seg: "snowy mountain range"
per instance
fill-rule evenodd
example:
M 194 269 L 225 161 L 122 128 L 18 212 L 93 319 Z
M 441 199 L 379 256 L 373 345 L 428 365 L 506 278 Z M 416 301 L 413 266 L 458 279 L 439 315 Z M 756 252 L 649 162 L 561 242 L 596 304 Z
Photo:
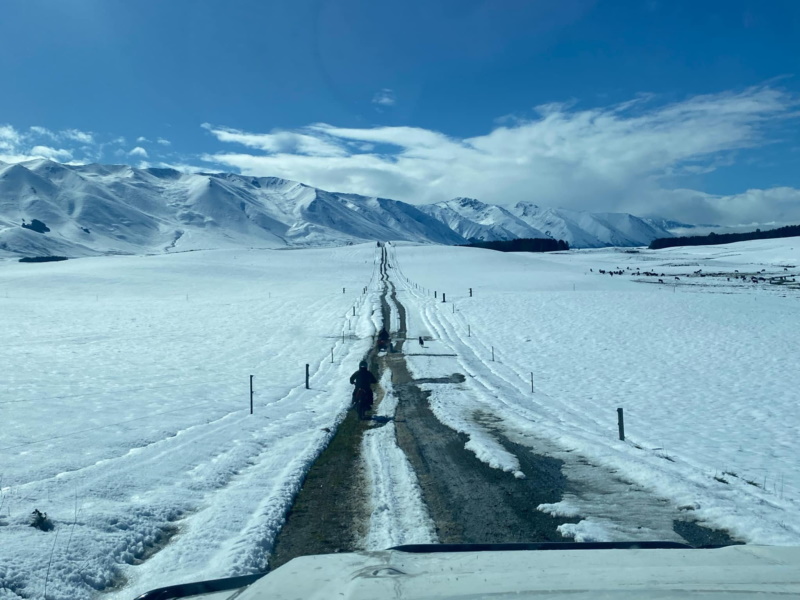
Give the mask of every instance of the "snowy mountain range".
M 540 207 L 522 202 L 510 209 L 463 197 L 431 205 L 417 206 L 395 200 L 331 192 L 274 177 L 251 177 L 233 174 L 189 174 L 170 169 L 140 169 L 125 165 L 66 165 L 43 159 L 16 164 L 0 164 L 0 255 L 13 256 L 61 255 L 71 257 L 113 253 L 144 253 L 242 246 L 255 247 L 313 246 L 391 239 L 442 244 L 462 244 L 470 240 L 505 240 L 523 237 L 551 237 L 568 241 L 571 247 L 633 246 L 646 245 L 654 238 L 672 236 L 660 223 L 617 212 L 597 214 Z M 36 218 L 51 230 L 43 234 L 21 225 Z

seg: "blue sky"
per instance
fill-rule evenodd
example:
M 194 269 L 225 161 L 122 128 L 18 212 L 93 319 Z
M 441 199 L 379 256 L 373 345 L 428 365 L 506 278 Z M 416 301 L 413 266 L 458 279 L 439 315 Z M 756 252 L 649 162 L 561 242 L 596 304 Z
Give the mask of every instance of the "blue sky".
M 800 139 L 797 116 L 800 106 L 800 1 L 532 0 L 408 0 L 392 3 L 370 0 L 166 0 L 4 0 L 0 32 L 0 160 L 11 163 L 40 155 L 63 161 L 164 165 L 287 177 L 328 189 L 386 196 L 412 202 L 430 202 L 465 194 L 503 205 L 522 200 L 586 210 L 621 210 L 697 221 L 762 222 L 800 220 Z

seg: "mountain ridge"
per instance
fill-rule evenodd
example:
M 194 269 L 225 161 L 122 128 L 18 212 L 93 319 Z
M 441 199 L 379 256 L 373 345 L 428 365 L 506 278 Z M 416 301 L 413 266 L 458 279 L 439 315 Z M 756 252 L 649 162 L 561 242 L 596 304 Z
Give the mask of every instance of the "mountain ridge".
M 588 213 L 548 208 L 524 202 L 510 208 L 463 197 L 428 205 L 415 205 L 386 198 L 331 192 L 279 177 L 256 177 L 227 173 L 187 173 L 167 168 L 137 168 L 126 165 L 68 165 L 44 159 L 12 164 L 0 163 L 0 253 L 9 256 L 44 256 L 50 254 L 74 257 L 116 253 L 146 253 L 245 246 L 270 247 L 337 245 L 375 240 L 399 240 L 452 245 L 478 241 L 506 240 L 527 237 L 551 237 L 567 241 L 571 247 L 583 247 L 648 245 L 653 239 L 672 235 L 653 220 L 646 220 L 623 213 Z M 45 234 L 21 228 L 22 219 L 43 221 L 52 231 Z

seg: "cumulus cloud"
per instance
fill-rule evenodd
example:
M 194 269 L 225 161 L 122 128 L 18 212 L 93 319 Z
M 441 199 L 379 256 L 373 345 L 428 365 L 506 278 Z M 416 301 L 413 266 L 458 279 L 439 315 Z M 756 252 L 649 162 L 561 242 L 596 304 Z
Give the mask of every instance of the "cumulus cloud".
M 138 157 L 144 158 L 148 158 L 148 154 L 146 150 L 139 145 L 128 152 L 128 155 Z
M 150 141 L 149 139 L 143 136 L 139 136 L 136 140 L 137 143 L 149 143 Z
M 392 106 L 396 104 L 396 98 L 393 90 L 388 88 L 383 88 L 373 96 L 372 103 L 381 106 Z
M 159 137 L 156 141 L 159 144 L 164 146 L 168 146 L 172 143 L 168 140 L 164 138 Z
M 643 95 L 618 105 L 580 110 L 570 104 L 550 104 L 537 107 L 535 117 L 506 120 L 481 136 L 457 138 L 427 129 L 406 127 L 342 128 L 320 123 L 297 130 L 260 134 L 204 125 L 219 141 L 239 144 L 262 152 L 225 152 L 203 156 L 206 160 L 238 169 L 247 175 L 277 175 L 324 188 L 424 203 L 466 195 L 505 205 L 525 201 L 584 210 L 622 211 L 694 219 L 709 211 L 720 221 L 736 220 L 754 212 L 748 206 L 759 205 L 769 219 L 778 197 L 765 191 L 758 199 L 695 197 L 687 203 L 685 194 L 670 193 L 680 177 L 708 173 L 731 163 L 734 152 L 769 144 L 774 127 L 796 116 L 797 99 L 786 92 L 768 87 L 755 87 L 740 91 L 699 96 L 660 106 L 652 96 Z M 800 218 L 800 208 L 795 207 L 795 218 Z
M 33 147 L 30 151 L 33 156 L 39 157 L 61 162 L 67 162 L 72 160 L 73 156 L 72 152 L 66 149 L 57 149 L 46 146 L 38 145 Z

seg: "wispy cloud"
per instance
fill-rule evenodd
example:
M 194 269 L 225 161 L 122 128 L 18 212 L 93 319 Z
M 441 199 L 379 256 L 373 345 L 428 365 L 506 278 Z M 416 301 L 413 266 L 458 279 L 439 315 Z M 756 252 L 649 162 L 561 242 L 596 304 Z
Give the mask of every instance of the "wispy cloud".
M 94 144 L 94 138 L 93 134 L 81 131 L 77 129 L 69 129 L 60 132 L 60 135 L 67 139 L 75 141 L 86 144 Z
M 168 146 L 172 143 L 168 140 L 164 138 L 159 137 L 156 141 L 159 144 L 164 146 Z
M 44 127 L 38 126 L 31 126 L 28 130 L 32 133 L 43 137 L 47 137 L 52 139 L 56 139 L 58 138 L 57 134 L 48 129 Z
M 509 204 L 523 200 L 579 209 L 626 211 L 675 215 L 676 197 L 668 193 L 678 177 L 716 170 L 737 151 L 770 143 L 773 126 L 793 118 L 799 100 L 786 92 L 768 87 L 755 87 L 740 91 L 698 96 L 679 102 L 659 105 L 653 96 L 640 96 L 622 104 L 578 111 L 573 104 L 549 104 L 538 107 L 535 118 L 517 118 L 480 136 L 458 139 L 433 130 L 410 127 L 344 128 L 320 123 L 297 130 L 260 134 L 204 125 L 219 141 L 236 143 L 264 153 L 229 152 L 207 155 L 203 159 L 254 175 L 277 175 L 333 190 L 389 197 L 420 203 L 467 195 Z M 743 214 L 744 201 L 727 202 L 695 196 L 696 211 L 683 204 L 681 216 L 688 219 L 706 210 L 716 214 L 716 220 L 736 219 Z M 767 213 L 776 196 L 764 193 L 756 203 Z
M 285 154 L 293 154 L 317 157 L 345 156 L 349 153 L 338 141 L 319 131 L 312 131 L 308 133 L 284 131 L 276 131 L 264 134 L 250 133 L 224 127 L 216 127 L 204 122 L 202 127 L 207 130 L 219 140 L 225 142 L 231 142 L 272 153 Z
M 390 106 L 394 106 L 396 103 L 396 98 L 395 94 L 393 90 L 388 88 L 384 88 L 373 95 L 372 103 L 377 105 L 386 107 Z

